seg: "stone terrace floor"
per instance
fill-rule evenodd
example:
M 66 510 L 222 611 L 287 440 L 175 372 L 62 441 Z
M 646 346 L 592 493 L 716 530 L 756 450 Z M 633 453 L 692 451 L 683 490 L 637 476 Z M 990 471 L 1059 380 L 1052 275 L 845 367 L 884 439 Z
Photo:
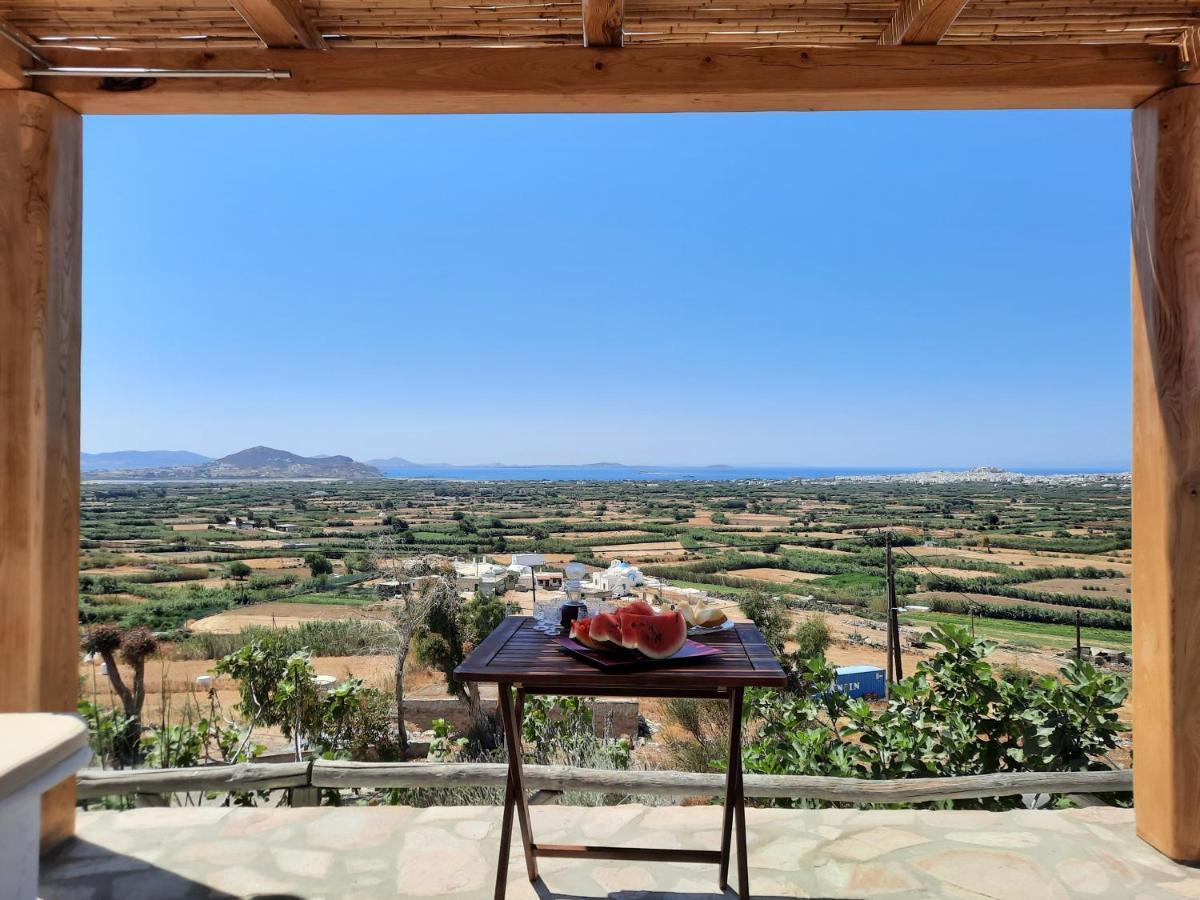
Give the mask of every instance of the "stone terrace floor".
M 179 808 L 79 813 L 78 837 L 44 862 L 41 887 L 43 898 L 146 898 L 260 896 L 307 898 L 428 897 L 485 898 L 492 895 L 501 811 L 488 807 L 274 809 Z M 963 812 L 748 809 L 751 886 L 754 897 L 981 897 L 1035 900 L 1075 897 L 1200 897 L 1200 871 L 1173 864 L 1134 836 L 1132 811 L 1097 806 L 1078 811 Z M 540 860 L 542 882 L 532 886 L 525 877 L 519 840 L 514 840 L 508 892 L 510 898 L 717 898 L 716 866 L 557 859 Z M 535 838 L 549 842 L 716 848 L 719 844 L 720 807 L 623 807 L 593 808 L 543 806 L 532 809 Z

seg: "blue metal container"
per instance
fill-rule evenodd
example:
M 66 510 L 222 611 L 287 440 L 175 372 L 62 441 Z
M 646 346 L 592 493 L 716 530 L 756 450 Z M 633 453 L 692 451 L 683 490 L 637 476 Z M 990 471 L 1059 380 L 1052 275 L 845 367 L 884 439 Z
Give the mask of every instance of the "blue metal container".
M 869 665 L 837 666 L 835 688 L 853 698 L 885 697 L 885 671 L 881 668 Z

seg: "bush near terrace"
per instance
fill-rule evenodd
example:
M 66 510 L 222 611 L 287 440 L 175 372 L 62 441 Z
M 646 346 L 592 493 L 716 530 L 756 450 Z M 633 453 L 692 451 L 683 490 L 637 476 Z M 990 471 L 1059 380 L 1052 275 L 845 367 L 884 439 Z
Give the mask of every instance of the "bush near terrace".
M 926 638 L 942 649 L 894 687 L 885 705 L 852 700 L 834 689 L 835 671 L 818 654 L 806 659 L 802 652 L 782 653 L 791 686 L 784 691 L 752 690 L 748 698 L 744 768 L 752 773 L 880 778 L 926 777 L 1028 771 L 1075 771 L 1109 767 L 1104 759 L 1125 729 L 1117 714 L 1129 691 L 1125 679 L 1073 660 L 1056 678 L 1020 672 L 996 673 L 986 661 L 995 644 L 971 639 L 965 629 L 935 627 Z M 264 748 L 252 742 L 255 728 L 278 726 L 295 745 L 297 757 L 386 760 L 402 758 L 389 721 L 390 697 L 353 677 L 324 695 L 314 686 L 310 652 L 267 639 L 253 641 L 219 660 L 215 670 L 237 682 L 244 725 L 232 728 L 216 706 L 177 725 L 143 725 L 135 713 L 123 717 L 84 700 L 79 707 L 91 726 L 93 746 L 100 758 L 119 765 L 185 766 L 250 760 Z M 592 732 L 590 703 L 582 698 L 535 697 L 526 706 L 522 737 L 531 762 L 628 769 L 631 747 L 626 738 L 599 738 Z M 668 743 L 673 768 L 721 770 L 722 703 L 704 714 L 693 701 L 666 707 L 675 722 L 697 739 Z M 484 743 L 478 730 L 455 738 L 444 723 L 435 723 L 434 759 L 504 761 L 492 720 Z M 764 631 L 778 645 L 784 638 L 768 597 L 756 609 Z M 1021 804 L 1019 796 L 943 803 L 959 807 L 1008 808 Z M 419 791 L 388 793 L 391 803 L 420 803 Z M 775 801 L 784 805 L 828 805 L 807 800 Z M 822 647 L 821 634 L 812 634 L 808 646 Z M 451 803 L 451 796 L 439 790 L 436 803 Z M 251 795 L 236 795 L 234 802 L 253 803 Z

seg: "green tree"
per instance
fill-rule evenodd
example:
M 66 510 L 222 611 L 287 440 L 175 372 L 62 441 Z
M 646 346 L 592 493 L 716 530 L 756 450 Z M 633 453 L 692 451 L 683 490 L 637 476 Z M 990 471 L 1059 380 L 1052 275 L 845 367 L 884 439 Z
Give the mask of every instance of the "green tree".
M 145 698 L 145 660 L 158 650 L 158 641 L 150 630 L 144 626 L 123 629 L 113 624 L 99 624 L 88 629 L 82 637 L 81 646 L 85 652 L 99 655 L 104 661 L 108 678 L 114 692 L 121 701 L 124 712 L 124 719 L 114 735 L 113 749 L 121 765 L 133 765 L 140 757 L 141 716 Z M 132 670 L 132 683 L 127 685 L 117 663 L 117 655 Z
M 740 601 L 741 610 L 758 628 L 767 643 L 778 656 L 784 655 L 789 626 L 786 608 L 781 600 L 762 591 L 754 591 L 743 596 Z
M 242 581 L 253 573 L 253 569 L 246 563 L 240 560 L 235 560 L 225 565 L 225 573 L 227 577 Z
M 387 603 L 381 605 L 386 616 L 378 620 L 392 630 L 395 639 L 394 680 L 396 718 L 399 724 L 398 738 L 401 758 L 407 755 L 408 745 L 404 714 L 404 677 L 407 658 L 418 636 L 426 627 L 432 610 L 451 608 L 460 602 L 452 571 L 446 571 L 445 565 L 423 558 L 401 562 L 398 537 L 387 533 L 378 536 L 371 542 L 370 555 L 374 570 L 380 572 L 384 579 L 398 581 L 400 591 Z
M 314 551 L 304 555 L 304 563 L 309 569 L 311 576 L 315 578 L 324 575 L 330 575 L 333 571 L 333 566 L 329 559 L 322 553 Z
M 831 635 L 825 615 L 817 615 L 800 622 L 793 634 L 793 640 L 798 644 L 793 656 L 804 660 L 823 659 L 826 651 L 831 641 Z

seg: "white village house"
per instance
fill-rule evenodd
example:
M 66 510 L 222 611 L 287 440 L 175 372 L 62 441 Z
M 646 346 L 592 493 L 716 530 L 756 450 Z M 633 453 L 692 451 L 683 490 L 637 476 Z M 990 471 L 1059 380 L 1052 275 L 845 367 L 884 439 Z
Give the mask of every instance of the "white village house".
M 632 594 L 635 587 L 645 586 L 646 580 L 639 568 L 618 559 L 614 559 L 606 570 L 591 573 L 591 586 L 595 589 L 609 593 L 614 599 Z

